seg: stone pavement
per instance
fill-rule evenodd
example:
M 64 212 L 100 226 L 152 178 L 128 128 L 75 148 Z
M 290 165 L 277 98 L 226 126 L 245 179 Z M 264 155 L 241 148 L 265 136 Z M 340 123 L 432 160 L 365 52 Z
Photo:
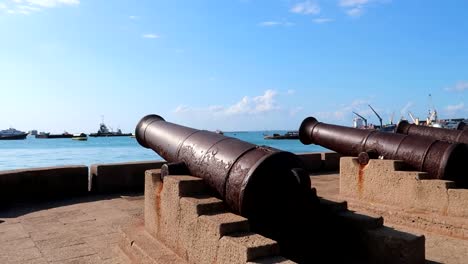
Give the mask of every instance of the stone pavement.
M 119 226 L 126 224 L 143 217 L 143 197 L 141 193 L 137 195 L 121 196 L 117 195 L 111 196 L 96 195 L 50 202 L 17 204 L 9 209 L 0 209 L 0 263 L 35 263 L 39 264 L 46 263 L 126 263 L 130 262 L 118 248 L 117 243 L 120 237 Z

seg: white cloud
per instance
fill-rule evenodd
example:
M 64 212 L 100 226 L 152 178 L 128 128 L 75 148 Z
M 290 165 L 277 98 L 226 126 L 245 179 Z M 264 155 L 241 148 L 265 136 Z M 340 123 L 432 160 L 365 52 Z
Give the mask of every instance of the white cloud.
M 269 27 L 273 26 L 276 26 L 281 24 L 281 22 L 273 21 L 265 21 L 258 24 L 261 26 Z
M 317 24 L 321 24 L 333 22 L 335 20 L 328 18 L 315 18 L 317 19 L 313 19 L 313 22 Z
M 447 111 L 450 112 L 456 112 L 464 109 L 464 107 L 465 107 L 463 102 L 455 105 L 448 105 L 446 108 Z
M 148 34 L 144 34 L 143 33 L 142 38 L 152 39 L 156 39 L 161 37 L 160 36 L 156 34 L 149 33 Z
M 273 111 L 280 109 L 276 102 L 277 91 L 272 90 L 266 90 L 264 94 L 254 97 L 244 96 L 237 102 L 232 105 L 228 106 L 214 105 L 206 107 L 199 108 L 195 108 L 189 107 L 185 105 L 179 105 L 173 112 L 177 114 L 192 113 L 203 113 L 220 116 L 230 116 L 235 115 L 250 114 L 252 115 L 265 113 Z
M 302 107 L 295 107 L 291 109 L 290 108 L 289 115 L 292 117 L 299 113 L 300 112 L 305 108 Z
M 186 105 L 179 105 L 179 107 L 178 105 L 174 111 L 176 113 L 184 113 L 190 111 L 190 107 L 189 109 Z
M 254 113 L 258 113 L 265 112 L 277 109 L 275 105 L 275 98 L 274 98 L 277 94 L 278 93 L 272 90 L 267 90 L 262 96 L 258 96 L 253 98 L 254 106 Z
M 288 90 L 287 91 L 287 95 L 290 95 L 295 94 L 296 91 L 294 89 L 290 89 Z
M 0 9 L 7 9 L 7 5 L 3 3 L 0 3 Z
M 361 6 L 366 4 L 370 2 L 369 0 L 341 0 L 339 3 L 340 6 L 345 7 L 350 7 Z
M 449 87 L 444 90 L 451 91 L 462 92 L 466 90 L 468 90 L 468 81 L 458 81 L 453 87 Z
M 355 18 L 359 17 L 364 13 L 366 9 L 371 3 L 374 4 L 382 4 L 389 3 L 392 1 L 390 0 L 340 0 L 338 5 L 342 8 L 343 8 L 346 14 L 351 17 L 355 17 Z
M 139 19 L 139 17 L 137 16 L 132 15 L 128 17 L 130 18 L 128 19 L 135 20 Z
M 34 5 L 42 7 L 47 7 L 45 8 L 51 7 L 55 7 L 61 5 L 78 5 L 80 4 L 80 0 L 26 0 L 21 2 L 27 2 L 30 5 Z
M 40 11 L 46 8 L 52 8 L 62 6 L 75 6 L 80 4 L 80 0 L 10 0 L 10 7 L 7 11 L 7 13 L 12 14 L 19 14 L 28 15 L 32 13 Z M 7 9 L 6 3 L 2 5 L 0 2 L 0 9 Z
M 225 113 L 230 114 L 238 114 L 247 113 L 252 111 L 251 103 L 251 99 L 249 97 L 245 96 L 240 100 L 240 101 L 235 104 L 231 106 L 226 109 Z
M 357 7 L 350 9 L 346 10 L 347 15 L 353 17 L 358 17 L 362 15 L 363 13 L 363 9 L 360 5 L 359 7 Z
M 323 119 L 326 121 L 333 121 L 347 124 L 351 124 L 353 117 L 353 111 L 365 117 L 369 120 L 369 124 L 373 123 L 377 124 L 378 122 L 377 118 L 368 105 L 370 104 L 370 99 L 356 99 L 348 104 L 346 104 L 339 106 L 333 106 L 334 111 L 318 111 L 311 114 L 318 119 Z M 385 118 L 384 112 L 380 109 L 373 107 L 379 114 L 384 120 Z
M 294 24 L 295 23 L 288 22 L 272 21 L 265 21 L 258 24 L 258 25 L 263 27 L 267 27 L 282 26 L 293 26 Z
M 309 0 L 307 1 L 306 1 L 298 3 L 292 7 L 290 11 L 294 13 L 306 15 L 310 15 L 310 14 L 314 15 L 319 14 L 321 10 L 319 5 L 314 1 Z
M 41 9 L 37 7 L 24 5 L 19 5 L 16 7 L 20 10 L 25 10 L 33 12 L 36 11 L 40 11 Z

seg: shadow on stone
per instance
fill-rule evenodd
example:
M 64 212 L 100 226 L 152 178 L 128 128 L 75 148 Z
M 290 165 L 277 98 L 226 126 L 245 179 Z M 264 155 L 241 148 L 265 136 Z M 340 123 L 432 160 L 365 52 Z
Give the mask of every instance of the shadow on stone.
M 64 206 L 75 204 L 91 202 L 102 200 L 107 200 L 119 198 L 130 200 L 138 199 L 139 196 L 141 200 L 142 192 L 124 192 L 119 194 L 110 194 L 92 195 L 75 197 L 71 198 L 67 198 L 52 200 L 27 201 L 21 202 L 15 202 L 4 204 L 0 207 L 0 217 L 5 218 L 12 218 L 17 217 L 34 212 Z

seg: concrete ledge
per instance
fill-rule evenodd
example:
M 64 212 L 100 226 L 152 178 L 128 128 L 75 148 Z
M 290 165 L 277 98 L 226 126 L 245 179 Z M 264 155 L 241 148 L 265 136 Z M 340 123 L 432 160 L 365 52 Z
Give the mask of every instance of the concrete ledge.
M 339 167 L 341 154 L 334 152 L 324 152 L 322 153 L 301 153 L 297 154 L 302 161 L 306 170 L 310 172 L 327 172 L 338 171 Z
M 140 225 L 136 224 L 137 225 L 121 228 L 120 233 L 121 238 L 118 244 L 121 250 L 125 253 L 132 263 L 146 263 L 169 264 L 185 264 L 186 262 L 146 232 L 141 224 Z
M 145 162 L 113 163 L 111 164 L 94 164 L 90 166 L 89 183 L 88 190 L 95 193 L 110 193 L 126 191 L 144 191 L 145 173 L 146 170 L 157 169 L 161 168 L 161 166 L 167 162 L 163 161 L 147 161 Z
M 307 170 L 310 172 L 317 172 L 321 170 L 322 166 L 322 157 L 321 153 L 298 153 L 297 155 L 301 160 L 302 161 L 305 168 Z
M 341 158 L 340 179 L 340 195 L 368 203 L 377 203 L 394 206 L 402 209 L 400 210 L 434 213 L 443 216 L 468 217 L 468 189 L 452 189 L 457 187 L 454 182 L 441 180 L 426 180 L 427 173 L 412 171 L 400 171 L 399 169 L 404 168 L 401 161 L 385 160 L 370 160 L 369 164 L 365 165 L 360 165 L 356 158 L 346 157 Z
M 0 199 L 3 201 L 8 201 L 49 198 L 56 197 L 62 197 L 85 194 L 87 193 L 88 177 L 88 166 L 76 166 L 50 167 L 41 168 L 0 171 Z
M 403 232 L 387 227 L 377 228 L 379 229 L 368 230 L 365 235 L 366 239 L 366 243 L 368 246 L 369 258 L 371 263 L 426 263 L 425 258 L 425 237 L 421 235 L 416 235 Z

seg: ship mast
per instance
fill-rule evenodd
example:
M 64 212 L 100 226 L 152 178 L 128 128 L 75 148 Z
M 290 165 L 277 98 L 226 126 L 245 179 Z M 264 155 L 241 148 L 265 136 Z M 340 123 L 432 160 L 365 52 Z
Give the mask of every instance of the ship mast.
M 382 128 L 383 126 L 382 119 L 379 114 L 375 111 L 373 107 L 369 104 L 370 105 L 368 105 L 378 118 L 380 123 L 380 127 Z
M 367 127 L 367 119 L 365 118 L 361 115 L 353 111 L 353 113 L 359 117 L 364 121 L 365 125 L 366 129 Z

